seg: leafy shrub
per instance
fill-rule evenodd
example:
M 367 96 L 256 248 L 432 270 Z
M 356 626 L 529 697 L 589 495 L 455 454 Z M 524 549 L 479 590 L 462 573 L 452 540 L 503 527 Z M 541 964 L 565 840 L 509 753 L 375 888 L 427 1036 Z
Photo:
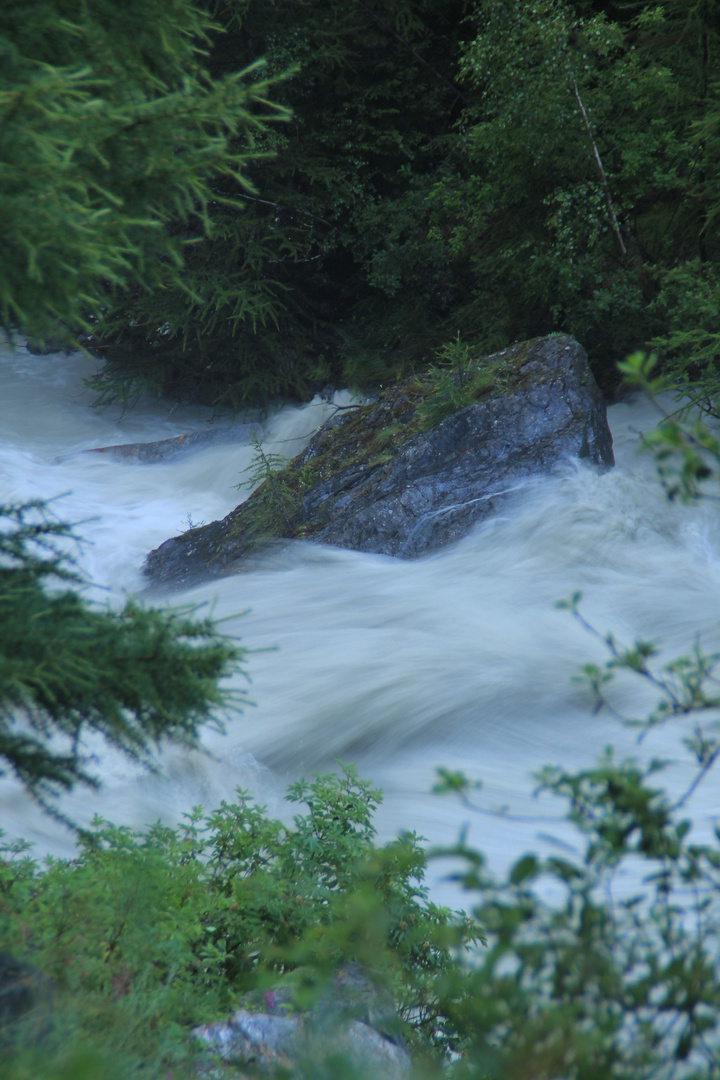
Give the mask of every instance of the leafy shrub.
M 610 707 L 611 682 L 618 669 L 632 672 L 659 690 L 659 704 L 645 720 L 626 720 L 646 733 L 669 720 L 712 716 L 710 723 L 697 721 L 684 741 L 697 766 L 696 776 L 682 795 L 672 800 L 658 781 L 666 762 L 617 761 L 610 747 L 596 765 L 575 773 L 549 767 L 539 773 L 539 788 L 565 800 L 568 817 L 586 838 L 582 856 L 545 857 L 528 854 L 516 861 L 503 882 L 488 876 L 481 856 L 460 843 L 454 852 L 466 860 L 460 881 L 478 899 L 473 911 L 487 937 L 488 950 L 479 955 L 453 1007 L 441 998 L 441 1005 L 460 1036 L 461 1059 L 454 1070 L 457 1076 L 498 1080 L 590 1080 L 682 1077 L 703 1080 L 720 1076 L 720 830 L 716 826 L 712 843 L 693 841 L 690 822 L 683 814 L 689 797 L 720 755 L 716 716 L 719 701 L 713 687 L 720 654 L 706 655 L 700 648 L 659 668 L 653 667 L 654 644 L 642 641 L 625 648 L 607 634 L 608 661 L 602 666 L 589 665 L 583 672 L 601 707 Z M 458 792 L 469 806 L 471 785 L 463 775 L 445 772 L 439 789 Z M 565 605 L 594 634 L 578 610 L 578 594 Z
M 0 933 L 8 948 L 52 976 L 56 987 L 55 1028 L 38 1050 L 12 1043 L 9 1077 L 195 1076 L 199 1054 L 188 1034 L 194 1024 L 221 1018 L 242 1001 L 266 1008 L 271 988 L 292 984 L 296 1008 L 312 1006 L 330 977 L 347 961 L 357 962 L 398 1007 L 398 1028 L 413 1052 L 416 1076 L 476 1080 L 591 1080 L 720 1076 L 717 1050 L 720 1033 L 720 844 L 696 844 L 682 812 L 688 794 L 673 802 L 656 782 L 663 763 L 616 762 L 610 749 L 597 765 L 575 773 L 545 769 L 540 787 L 566 801 L 569 817 L 587 837 L 583 856 L 522 856 L 499 883 L 486 873 L 482 856 L 462 842 L 438 853 L 462 859 L 458 880 L 474 903 L 477 922 L 429 904 L 422 881 L 426 858 L 413 834 L 376 848 L 371 816 L 380 796 L 350 770 L 290 786 L 288 798 L 308 805 L 289 826 L 271 818 L 244 793 L 206 817 L 198 807 L 178 829 L 157 825 L 141 835 L 97 820 L 80 842 L 77 859 L 36 865 L 22 845 L 5 845 L 0 873 Z M 650 650 L 622 649 L 613 640 L 608 664 L 590 680 L 606 696 L 613 672 L 621 666 L 664 682 L 666 674 L 650 671 Z M 458 792 L 469 806 L 471 785 L 462 775 L 444 772 L 438 789 Z M 361 1077 L 349 1063 L 317 1064 L 317 1076 Z M 716 747 L 703 757 L 691 740 L 701 776 L 717 755 Z M 630 871 L 635 887 L 615 895 L 614 884 Z M 676 671 L 688 668 L 675 662 L 666 672 L 671 690 Z M 698 692 L 690 714 L 710 700 Z
M 346 959 L 360 962 L 371 979 L 392 991 L 403 1027 L 417 1045 L 447 1042 L 435 987 L 437 975 L 452 964 L 452 947 L 478 937 L 473 922 L 428 902 L 422 880 L 426 858 L 414 834 L 375 848 L 372 813 L 381 797 L 347 767 L 341 776 L 324 776 L 290 786 L 288 798 L 309 808 L 289 825 L 272 819 L 244 793 L 206 817 L 197 807 L 179 829 L 156 825 L 142 834 L 95 819 L 92 830 L 81 835 L 76 858 L 71 861 L 49 859 L 41 869 L 24 844 L 4 845 L 0 867 L 0 938 L 10 953 L 21 956 L 52 977 L 57 993 L 55 1028 L 40 1051 L 20 1050 L 16 1040 L 12 1077 L 60 1075 L 62 1063 L 84 1048 L 96 1054 L 96 1077 L 110 1061 L 123 1062 L 124 1075 L 164 1075 L 167 1068 L 189 1069 L 197 1052 L 188 1033 L 193 1025 L 221 1018 L 248 992 L 295 980 L 299 1005 L 312 1002 L 326 980 Z

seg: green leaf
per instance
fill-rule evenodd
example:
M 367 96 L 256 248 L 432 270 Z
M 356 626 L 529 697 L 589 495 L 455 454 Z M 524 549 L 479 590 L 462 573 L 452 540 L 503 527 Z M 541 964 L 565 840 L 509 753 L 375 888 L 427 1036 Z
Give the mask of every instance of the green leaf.
M 527 855 L 522 858 L 513 864 L 509 877 L 510 882 L 514 885 L 519 885 L 536 877 L 540 869 L 537 857 L 533 855 Z

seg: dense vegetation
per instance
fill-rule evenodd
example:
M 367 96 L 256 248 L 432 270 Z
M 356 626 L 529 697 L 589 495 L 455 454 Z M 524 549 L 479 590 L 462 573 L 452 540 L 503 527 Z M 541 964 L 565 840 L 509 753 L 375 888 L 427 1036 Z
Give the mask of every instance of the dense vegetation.
M 289 988 L 295 1009 L 311 1008 L 346 963 L 358 964 L 381 995 L 390 995 L 397 1014 L 384 1017 L 384 1031 L 407 1044 L 414 1057 L 413 1076 L 454 1080 L 632 1080 L 682 1077 L 705 1080 L 719 1077 L 720 991 L 717 941 L 720 930 L 720 845 L 694 843 L 682 811 L 688 792 L 672 803 L 657 782 L 661 763 L 616 762 L 610 752 L 598 765 L 574 775 L 547 769 L 540 785 L 566 800 L 571 818 L 586 835 L 584 856 L 522 857 L 499 884 L 486 874 L 481 856 L 460 842 L 451 854 L 478 922 L 429 904 L 421 883 L 427 858 L 411 834 L 380 848 L 373 843 L 372 812 L 379 797 L 350 771 L 292 786 L 288 798 L 308 806 L 288 824 L 271 819 L 244 794 L 205 817 L 197 807 L 177 829 L 157 825 L 140 835 L 99 820 L 81 839 L 75 860 L 37 865 L 20 844 L 4 846 L 0 866 L 0 935 L 6 946 L 52 978 L 52 987 L 37 976 L 32 1006 L 18 1011 L 8 994 L 0 1002 L 0 1032 L 8 1080 L 111 1080 L 139 1076 L 180 1080 L 211 1064 L 190 1035 L 193 1025 L 221 1018 L 234 1008 L 272 1009 L 273 994 Z M 698 675 L 709 658 L 693 657 L 662 673 L 651 673 L 649 648 L 614 648 L 607 668 L 594 674 L 607 692 L 607 674 L 622 665 L 665 684 L 659 716 L 702 709 Z M 298 1056 L 291 1068 L 280 1064 L 276 1076 L 360 1080 L 370 1074 L 336 1054 L 325 1060 Z M 469 802 L 470 785 L 460 775 L 445 773 L 440 787 L 459 792 Z M 702 772 L 718 754 L 706 749 Z
M 342 777 L 324 777 L 291 786 L 288 797 L 309 807 L 289 825 L 271 819 L 242 792 L 236 805 L 224 804 L 207 818 L 197 808 L 178 830 L 157 826 L 141 836 L 99 821 L 81 840 L 76 861 L 53 863 L 41 871 L 18 846 L 4 848 L 0 872 L 0 922 L 4 942 L 39 963 L 56 985 L 56 1031 L 39 1047 L 26 1037 L 48 1023 L 41 999 L 35 1012 L 13 1024 L 0 1010 L 0 1038 L 10 1039 L 16 1059 L 12 1078 L 69 1076 L 107 1077 L 186 1075 L 198 1050 L 188 1038 L 189 1026 L 225 1016 L 243 993 L 292 985 L 299 1007 L 310 1005 L 325 982 L 350 955 L 365 965 L 379 985 L 392 989 L 404 1019 L 411 1018 L 420 1045 L 442 1041 L 443 1020 L 434 981 L 451 967 L 451 944 L 478 936 L 467 919 L 451 927 L 448 912 L 427 903 L 421 884 L 425 856 L 411 835 L 379 849 L 373 846 L 372 812 L 380 797 L 348 769 Z
M 207 64 L 216 78 L 264 56 L 271 76 L 297 68 L 296 75 L 273 87 L 273 98 L 291 110 L 291 120 L 257 135 L 256 147 L 270 155 L 249 163 L 245 172 L 255 191 L 241 193 L 242 207 L 219 204 L 209 209 L 212 236 L 188 250 L 182 283 L 151 293 L 119 294 L 97 330 L 112 362 L 105 375 L 109 390 L 135 382 L 167 392 L 238 404 L 279 394 L 304 396 L 330 380 L 378 382 L 407 358 L 423 355 L 447 305 L 437 244 L 429 237 L 426 201 L 463 99 L 452 81 L 463 17 L 470 10 L 466 2 L 393 1 L 380 10 L 366 4 L 286 0 L 275 4 L 222 0 L 212 8 L 224 31 L 214 37 Z M 217 188 L 225 196 L 238 197 L 236 184 Z
M 212 81 L 200 66 L 200 49 L 214 26 L 209 17 L 184 0 L 122 3 L 20 2 L 9 0 L 0 9 L 0 152 L 0 219 L 4 256 L 0 273 L 0 325 L 42 336 L 49 331 L 62 340 L 90 327 L 103 311 L 110 290 L 130 287 L 161 288 L 179 272 L 184 242 L 207 229 L 208 204 L 220 197 L 214 186 L 223 176 L 242 186 L 244 165 L 252 153 L 252 134 L 264 117 L 286 115 L 266 101 L 267 84 L 254 68 Z M 234 135 L 240 145 L 229 146 Z
M 100 384 L 107 394 L 149 385 L 164 393 L 236 404 L 281 394 L 304 396 L 327 381 L 375 383 L 425 364 L 456 334 L 486 350 L 552 330 L 571 332 L 585 345 L 605 386 L 624 353 L 653 342 L 678 380 L 714 375 L 719 326 L 717 308 L 718 104 L 720 14 L 715 0 L 481 0 L 384 0 L 380 3 L 309 0 L 213 0 L 207 17 L 183 0 L 159 0 L 149 8 L 96 2 L 67 9 L 57 0 L 52 4 L 5 3 L 0 21 L 4 52 L 4 158 L 12 167 L 0 179 L 11 247 L 3 271 L 34 283 L 3 304 L 6 323 L 33 323 L 38 307 L 74 331 L 92 326 L 94 347 L 110 360 Z M 262 82 L 251 66 L 263 57 Z

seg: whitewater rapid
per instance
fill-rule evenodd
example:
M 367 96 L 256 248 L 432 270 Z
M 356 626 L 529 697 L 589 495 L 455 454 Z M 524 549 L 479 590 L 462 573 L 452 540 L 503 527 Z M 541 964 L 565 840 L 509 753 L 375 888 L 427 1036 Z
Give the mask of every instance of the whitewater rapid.
M 680 506 L 665 499 L 649 456 L 638 454 L 639 432 L 657 421 L 652 404 L 639 400 L 610 408 L 617 468 L 605 474 L 573 461 L 555 475 L 528 483 L 499 517 L 482 525 L 460 543 L 423 560 L 409 562 L 299 543 L 265 558 L 250 571 L 172 596 L 171 603 L 204 605 L 253 652 L 247 658 L 252 706 L 229 720 L 226 734 L 207 733 L 207 755 L 170 750 L 160 756 L 161 776 L 147 775 L 118 755 L 96 746 L 102 790 L 76 789 L 61 805 L 66 814 L 85 823 L 95 812 L 118 823 L 141 826 L 161 817 L 172 824 L 197 803 L 210 810 L 242 785 L 278 813 L 286 780 L 351 761 L 386 793 L 378 821 L 382 837 L 410 828 L 435 843 L 451 843 L 463 825 L 497 870 L 525 850 L 578 844 L 571 830 L 557 819 L 563 807 L 548 797 L 534 798 L 532 772 L 547 763 L 573 768 L 589 765 L 606 745 L 676 761 L 666 779 L 679 795 L 693 777 L 676 728 L 662 729 L 638 749 L 635 736 L 606 714 L 592 715 L 590 693 L 572 678 L 582 662 L 604 659 L 602 646 L 554 603 L 581 589 L 586 618 L 628 644 L 639 636 L 660 641 L 667 659 L 691 646 L 699 634 L 706 649 L 716 648 L 720 589 L 720 520 L 715 503 Z M 222 517 L 245 496 L 235 489 L 253 454 L 250 446 L 217 446 L 150 465 L 84 451 L 119 443 L 164 439 L 224 422 L 206 410 L 147 400 L 124 416 L 117 407 L 96 411 L 82 380 L 95 369 L 92 360 L 77 356 L 34 356 L 21 349 L 0 355 L 0 502 L 64 496 L 53 505 L 59 518 L 82 523 L 79 562 L 93 585 L 86 594 L 105 604 L 145 588 L 140 569 L 147 551 L 189 525 Z M 0 781 L 0 825 L 9 835 L 31 839 L 40 853 L 71 854 L 73 837 L 34 806 L 9 777 Z M 280 408 L 266 417 L 255 416 L 267 452 L 293 456 L 332 412 L 333 404 L 317 399 L 307 406 Z M 478 798 L 488 810 L 507 808 L 506 817 L 472 814 L 451 800 L 429 794 L 438 765 L 462 769 L 485 784 Z M 710 776 L 688 804 L 699 837 L 707 834 L 720 815 L 717 777 Z M 617 686 L 618 705 L 642 715 L 652 701 L 644 687 L 625 677 Z

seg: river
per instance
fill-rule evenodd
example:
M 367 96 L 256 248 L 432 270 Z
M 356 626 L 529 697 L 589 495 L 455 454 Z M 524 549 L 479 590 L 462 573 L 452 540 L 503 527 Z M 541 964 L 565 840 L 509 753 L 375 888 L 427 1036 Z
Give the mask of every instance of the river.
M 606 714 L 593 715 L 589 692 L 572 678 L 582 662 L 603 658 L 602 647 L 554 602 L 581 589 L 585 616 L 598 628 L 628 643 L 640 636 L 662 642 L 667 659 L 690 645 L 699 633 L 706 648 L 715 648 L 720 594 L 720 520 L 715 503 L 678 506 L 665 499 L 649 456 L 638 454 L 639 432 L 657 420 L 652 405 L 640 399 L 610 408 L 617 467 L 604 475 L 575 461 L 553 476 L 529 483 L 503 512 L 454 547 L 412 563 L 300 543 L 260 561 L 251 571 L 173 596 L 172 604 L 203 604 L 252 651 L 247 660 L 253 706 L 228 721 L 227 734 L 207 733 L 205 754 L 169 750 L 160 756 L 161 775 L 146 774 L 117 754 L 93 743 L 102 790 L 77 789 L 62 801 L 62 810 L 83 823 L 95 814 L 138 827 L 160 818 L 173 823 L 196 803 L 210 811 L 239 786 L 251 789 L 274 812 L 283 813 L 281 794 L 288 779 L 333 767 L 337 759 L 353 762 L 386 793 L 378 819 L 381 838 L 411 828 L 433 843 L 451 842 L 463 825 L 497 871 L 524 851 L 577 845 L 577 838 L 559 818 L 563 807 L 547 796 L 534 798 L 532 772 L 547 762 L 573 768 L 589 764 L 604 746 L 671 759 L 668 786 L 680 794 L 693 776 L 675 728 L 663 729 L 638 748 L 635 735 Z M 80 356 L 34 356 L 20 348 L 3 351 L 0 402 L 0 502 L 55 498 L 54 510 L 87 540 L 77 555 L 96 601 L 120 603 L 125 595 L 145 588 L 140 568 L 147 552 L 188 525 L 223 517 L 242 497 L 235 488 L 253 455 L 248 445 L 216 446 L 149 465 L 86 451 L 119 443 L 157 440 L 209 428 L 210 410 L 145 400 L 124 415 L 117 406 L 96 410 L 82 380 L 94 371 L 94 361 Z M 0 823 L 8 835 L 33 840 L 37 853 L 71 854 L 72 834 L 45 815 L 7 777 L 0 782 Z M 296 454 L 333 407 L 320 399 L 306 406 L 280 408 L 259 422 L 266 452 Z M 473 814 L 449 798 L 430 795 L 437 765 L 462 769 L 485 784 L 477 798 L 490 813 Z M 700 838 L 720 815 L 717 778 L 710 776 L 688 804 Z M 641 715 L 653 699 L 637 681 L 622 679 L 617 688 L 618 706 Z

